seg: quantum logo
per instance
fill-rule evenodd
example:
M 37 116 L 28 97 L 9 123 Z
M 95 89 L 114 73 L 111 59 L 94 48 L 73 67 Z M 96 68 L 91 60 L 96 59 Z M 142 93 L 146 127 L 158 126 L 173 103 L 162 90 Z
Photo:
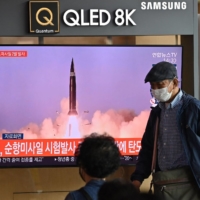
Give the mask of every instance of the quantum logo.
M 33 33 L 39 33 L 43 34 L 54 33 L 58 33 L 60 28 L 59 9 L 59 1 L 29 1 L 29 10 L 30 28 L 30 32 Z
M 51 10 L 47 8 L 41 8 L 37 11 L 36 16 L 36 20 L 38 23 L 39 24 L 43 26 L 45 26 L 49 25 L 54 26 L 54 24 L 52 22 L 53 18 L 53 14 Z M 50 17 L 50 20 L 48 17 L 44 16 L 42 17 L 44 18 L 46 22 L 41 22 L 39 18 L 39 14 L 43 11 L 47 11 L 49 13 Z

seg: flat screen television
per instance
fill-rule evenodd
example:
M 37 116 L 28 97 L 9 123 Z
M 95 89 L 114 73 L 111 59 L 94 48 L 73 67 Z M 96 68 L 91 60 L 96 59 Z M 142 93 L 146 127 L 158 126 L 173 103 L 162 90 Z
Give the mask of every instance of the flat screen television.
M 156 105 L 156 100 L 151 96 L 150 85 L 144 83 L 144 78 L 152 66 L 158 62 L 163 61 L 172 62 L 177 69 L 181 87 L 182 61 L 182 46 L 94 46 L 44 45 L 40 46 L 36 45 L 18 45 L 6 46 L 0 46 L 0 89 L 1 93 L 0 98 L 0 167 L 25 167 L 70 166 L 76 165 L 74 154 L 76 147 L 84 136 L 94 132 L 102 133 L 106 132 L 115 138 L 122 155 L 121 160 L 122 165 L 131 165 L 136 163 L 137 156 L 141 146 L 141 139 L 144 132 L 151 108 L 150 107 Z

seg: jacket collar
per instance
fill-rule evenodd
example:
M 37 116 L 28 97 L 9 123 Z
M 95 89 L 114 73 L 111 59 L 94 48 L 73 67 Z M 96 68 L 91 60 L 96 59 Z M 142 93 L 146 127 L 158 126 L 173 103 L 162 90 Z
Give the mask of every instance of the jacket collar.
M 183 94 L 182 99 L 183 99 L 183 103 L 181 107 L 181 110 L 184 110 L 189 104 L 189 103 L 195 99 L 194 97 L 186 93 L 186 92 L 182 90 Z M 158 105 L 154 107 L 151 107 L 152 111 L 158 114 L 160 113 L 161 109 Z

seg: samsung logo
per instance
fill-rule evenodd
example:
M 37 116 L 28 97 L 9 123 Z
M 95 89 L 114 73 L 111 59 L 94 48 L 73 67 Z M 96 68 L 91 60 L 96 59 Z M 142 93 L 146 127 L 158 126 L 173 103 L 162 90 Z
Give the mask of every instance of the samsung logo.
M 187 6 L 186 2 L 141 2 L 141 9 L 144 10 L 186 10 Z

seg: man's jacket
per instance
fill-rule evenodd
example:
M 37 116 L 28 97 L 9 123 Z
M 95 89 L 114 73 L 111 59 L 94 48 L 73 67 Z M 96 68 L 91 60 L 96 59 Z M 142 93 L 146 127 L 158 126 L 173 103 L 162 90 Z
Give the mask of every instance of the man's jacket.
M 192 171 L 197 183 L 200 189 L 200 101 L 189 95 L 184 92 L 182 97 L 183 101 L 182 105 L 179 109 L 177 113 L 177 122 L 178 122 L 181 135 L 181 138 L 183 145 L 188 161 L 190 167 Z M 160 117 L 161 110 L 159 106 L 155 106 L 157 107 L 152 108 L 143 137 L 141 143 L 142 147 L 139 153 L 138 160 L 137 159 L 136 169 L 132 175 L 130 180 L 137 180 L 142 183 L 145 178 L 148 178 L 151 173 L 151 169 L 153 150 L 154 138 L 156 119 L 158 117 Z M 159 168 L 157 164 L 156 171 L 159 171 Z

